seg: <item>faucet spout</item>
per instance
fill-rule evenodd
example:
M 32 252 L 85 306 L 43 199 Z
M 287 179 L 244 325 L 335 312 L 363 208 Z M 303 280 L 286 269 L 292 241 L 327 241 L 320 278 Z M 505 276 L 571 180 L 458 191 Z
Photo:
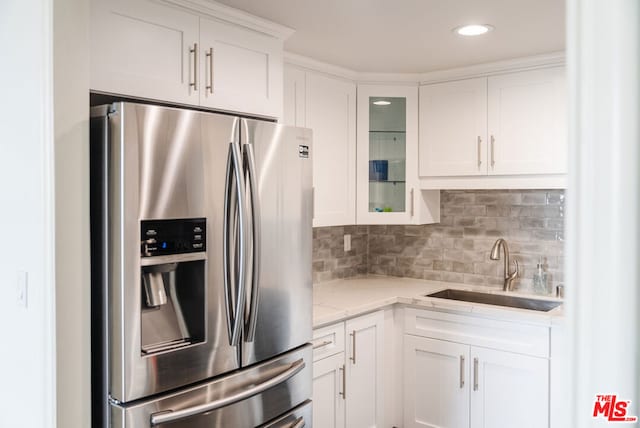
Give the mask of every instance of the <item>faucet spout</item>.
M 500 260 L 500 249 L 502 248 L 504 255 L 504 284 L 503 291 L 511 291 L 513 287 L 513 283 L 515 279 L 518 275 L 519 269 L 518 261 L 514 259 L 515 265 L 515 270 L 510 273 L 510 255 L 508 246 L 507 242 L 503 238 L 499 238 L 494 244 L 491 250 L 490 257 L 491 260 Z

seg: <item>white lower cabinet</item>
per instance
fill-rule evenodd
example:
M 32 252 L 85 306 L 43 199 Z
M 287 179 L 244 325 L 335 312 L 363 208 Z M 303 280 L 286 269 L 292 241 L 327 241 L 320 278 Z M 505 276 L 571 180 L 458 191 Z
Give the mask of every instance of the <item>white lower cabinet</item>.
M 313 419 L 315 428 L 335 428 L 339 427 L 360 428 L 382 427 L 384 418 L 383 354 L 384 344 L 384 311 L 379 311 L 341 323 L 314 331 L 315 356 L 327 355 L 323 349 L 332 348 L 330 337 L 345 337 L 345 351 L 319 359 L 314 362 L 313 389 L 314 414 Z M 341 328 L 346 330 L 344 336 L 338 334 L 332 335 L 327 334 Z
M 549 362 L 548 358 L 474 346 L 474 343 L 487 342 L 488 338 L 503 335 L 503 341 L 496 341 L 498 347 L 512 348 L 511 339 L 505 339 L 504 330 L 480 320 L 474 324 L 474 317 L 452 316 L 430 312 L 407 309 L 405 331 L 415 331 L 419 322 L 423 330 L 435 332 L 444 337 L 438 338 L 421 337 L 410 334 L 404 334 L 404 428 L 418 427 L 443 428 L 544 428 L 549 426 Z M 523 325 L 523 332 L 532 328 L 541 330 L 512 339 L 522 343 L 533 342 L 548 328 Z M 468 344 L 445 339 L 459 340 L 461 333 L 472 331 L 472 326 L 483 329 L 483 334 L 467 335 Z M 465 318 L 469 325 L 461 323 Z
M 549 428 L 550 369 L 549 356 L 550 327 L 542 324 L 495 319 L 406 307 L 393 310 L 382 310 L 314 330 L 313 423 L 314 428 L 363 428 L 400 426 L 407 428 Z M 398 349 L 402 353 L 390 359 L 389 348 Z
M 404 346 L 404 398 L 405 427 L 428 427 L 469 428 L 469 371 L 467 367 L 469 359 L 469 346 L 445 341 L 405 335 Z
M 340 353 L 313 363 L 313 426 L 319 428 L 326 427 L 345 428 L 345 401 L 344 397 L 345 391 L 345 357 L 344 353 Z
M 348 352 L 346 366 L 346 383 L 348 390 L 346 398 L 346 423 L 348 428 L 382 427 L 384 403 L 383 378 L 383 347 L 384 335 L 383 331 L 384 319 L 383 312 L 379 311 L 368 315 L 350 320 L 346 322 L 346 340 L 351 342 L 347 345 Z
M 522 355 L 482 348 L 471 347 L 471 358 L 470 363 L 473 370 L 472 374 L 470 424 L 470 428 L 508 428 L 512 427 L 527 428 L 538 428 L 549 427 L 549 380 L 549 363 L 547 359 Z

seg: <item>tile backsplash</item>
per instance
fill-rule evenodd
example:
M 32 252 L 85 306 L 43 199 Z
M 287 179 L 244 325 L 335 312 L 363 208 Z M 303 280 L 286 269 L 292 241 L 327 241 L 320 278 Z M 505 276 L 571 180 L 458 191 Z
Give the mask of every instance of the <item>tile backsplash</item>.
M 513 259 L 518 260 L 520 273 L 514 288 L 531 292 L 533 274 L 541 257 L 552 287 L 563 281 L 564 265 L 564 190 L 494 190 L 466 191 L 441 191 L 441 223 L 417 226 L 395 226 L 387 225 L 314 228 L 314 283 L 366 273 L 439 280 L 500 288 L 503 284 L 503 260 L 493 261 L 488 258 L 494 241 L 501 237 L 506 239 Z M 352 251 L 344 253 L 342 236 L 346 233 L 352 234 Z
M 337 226 L 333 227 L 313 228 L 313 283 L 323 282 L 334 279 L 345 278 L 368 273 L 368 226 Z M 344 252 L 344 234 L 351 234 L 351 251 Z

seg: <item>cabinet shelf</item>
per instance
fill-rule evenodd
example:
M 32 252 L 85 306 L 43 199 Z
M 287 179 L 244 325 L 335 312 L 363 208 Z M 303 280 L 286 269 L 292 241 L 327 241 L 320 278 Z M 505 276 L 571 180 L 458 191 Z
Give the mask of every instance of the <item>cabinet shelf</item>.
M 402 180 L 369 180 L 369 183 L 391 183 L 395 185 L 395 184 L 402 183 L 406 183 L 406 181 Z
M 369 133 L 391 133 L 400 134 L 404 134 L 407 132 L 405 131 L 398 131 L 382 130 L 378 131 L 374 130 L 369 130 Z

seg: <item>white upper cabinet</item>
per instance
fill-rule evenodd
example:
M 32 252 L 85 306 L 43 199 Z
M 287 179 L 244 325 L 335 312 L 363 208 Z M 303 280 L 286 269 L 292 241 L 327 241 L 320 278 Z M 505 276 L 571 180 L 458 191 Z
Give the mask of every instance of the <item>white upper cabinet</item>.
M 277 35 L 286 33 L 283 26 L 271 34 L 225 20 L 228 16 L 218 19 L 206 17 L 216 14 L 216 10 L 205 10 L 202 17 L 196 12 L 153 0 L 91 0 L 91 90 L 101 92 L 173 103 L 186 104 L 261 116 L 279 118 L 282 114 L 282 66 L 283 38 Z M 278 25 L 260 21 L 260 29 Z M 227 8 L 221 14 L 243 14 Z
M 566 186 L 568 140 L 565 67 L 553 67 L 428 85 L 420 87 L 420 152 L 419 171 L 423 188 L 554 188 Z
M 313 160 L 314 211 L 313 227 L 318 227 L 355 224 L 356 220 L 356 85 L 346 80 L 285 65 L 283 90 L 284 94 L 283 124 L 309 128 L 313 131 L 313 140 L 311 156 Z
M 306 75 L 305 71 L 285 65 L 283 73 L 284 77 L 283 94 L 284 92 L 282 121 L 285 125 L 302 127 L 306 126 L 305 106 L 306 94 Z
M 424 224 L 439 221 L 439 192 L 421 191 L 419 187 L 418 166 L 418 88 L 413 86 L 358 85 L 357 148 L 357 207 L 356 220 L 358 224 Z
M 421 176 L 483 175 L 487 174 L 487 78 L 478 78 L 424 86 L 420 87 L 420 148 L 419 167 Z
M 282 103 L 282 55 L 283 45 L 282 40 L 227 23 L 201 18 L 200 23 L 200 46 L 201 106 L 234 111 L 245 111 L 264 116 L 280 116 Z
M 519 174 L 560 174 L 567 172 L 567 125 L 565 68 L 551 68 L 489 77 L 488 86 L 489 169 L 489 173 L 498 175 Z
M 91 4 L 91 50 L 90 81 L 92 90 L 151 99 L 158 99 L 189 104 L 199 104 L 199 93 L 193 86 L 196 71 L 194 67 L 194 50 L 199 39 L 199 20 L 197 16 L 147 0 L 114 0 L 110 1 L 94 0 Z
M 312 149 L 314 197 L 314 226 L 355 225 L 355 202 L 356 192 L 355 179 L 356 157 L 356 85 L 349 82 L 314 73 L 306 73 L 305 126 L 313 130 L 313 144 Z

